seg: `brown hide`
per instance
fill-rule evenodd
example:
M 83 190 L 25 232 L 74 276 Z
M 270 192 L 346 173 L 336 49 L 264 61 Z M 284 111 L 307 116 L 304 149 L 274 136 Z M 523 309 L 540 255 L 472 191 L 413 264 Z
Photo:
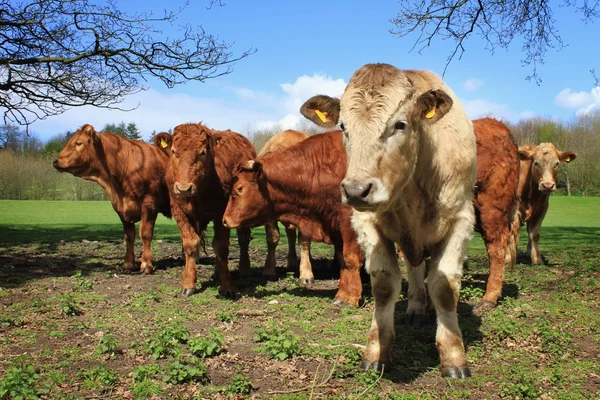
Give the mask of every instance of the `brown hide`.
M 362 288 L 359 272 L 363 257 L 357 242 L 355 233 L 350 223 L 351 207 L 341 204 L 340 184 L 346 172 L 346 160 L 340 130 L 312 136 L 301 142 L 286 149 L 266 154 L 259 159 L 241 166 L 234 179 L 233 190 L 223 219 L 228 226 L 255 226 L 274 219 L 296 226 L 304 237 L 313 241 L 321 241 L 334 244 L 336 251 L 343 252 L 344 263 L 341 267 L 340 284 L 335 300 L 357 305 L 361 295 Z
M 527 252 L 532 264 L 539 264 L 543 263 L 538 247 L 541 225 L 549 206 L 549 195 L 556 190 L 556 178 L 560 162 L 569 163 L 577 157 L 576 153 L 569 151 L 560 151 L 551 143 L 542 143 L 537 146 L 530 144 L 519 147 L 520 173 L 517 195 L 519 199 L 520 228 L 521 224 L 527 223 L 528 239 L 528 247 Z M 519 236 L 517 231 L 511 239 L 516 252 Z
M 68 172 L 78 177 L 97 182 L 105 189 L 111 200 L 112 205 L 123 223 L 127 247 L 124 265 L 125 269 L 132 269 L 134 260 L 135 223 L 141 221 L 139 234 L 144 244 L 142 256 L 141 271 L 148 273 L 152 273 L 152 256 L 150 244 L 153 234 L 154 223 L 159 212 L 168 217 L 171 216 L 168 193 L 164 178 L 168 156 L 157 147 L 138 140 L 131 140 L 112 133 L 97 133 L 92 125 L 86 124 L 79 129 L 60 153 L 52 165 L 61 172 Z
M 220 283 L 220 294 L 228 296 L 236 296 L 227 263 L 229 248 L 229 229 L 225 228 L 221 222 L 229 195 L 234 167 L 239 163 L 257 157 L 254 148 L 247 138 L 231 131 L 214 131 L 200 124 L 183 124 L 176 127 L 170 139 L 159 133 L 154 141 L 160 143 L 164 139 L 171 154 L 166 176 L 172 207 L 172 211 L 181 233 L 186 260 L 183 283 L 184 295 L 192 294 L 196 288 L 196 262 L 199 256 L 198 247 L 202 241 L 202 235 L 210 221 L 214 221 L 215 234 L 213 244 L 216 260 L 216 269 Z M 248 274 L 250 270 L 248 247 L 250 236 L 250 229 L 242 229 L 237 231 L 240 245 L 240 274 Z
M 508 247 L 512 231 L 518 229 L 518 202 L 516 193 L 519 177 L 519 166 L 516 141 L 509 130 L 502 122 L 489 118 L 484 118 L 473 121 L 477 147 L 477 172 L 474 202 L 476 218 L 476 230 L 480 232 L 485 243 L 489 258 L 490 273 L 488 279 L 486 292 L 481 302 L 476 309 L 489 307 L 495 305 L 502 291 L 506 251 L 512 251 Z M 514 265 L 516 254 L 509 254 L 510 263 Z

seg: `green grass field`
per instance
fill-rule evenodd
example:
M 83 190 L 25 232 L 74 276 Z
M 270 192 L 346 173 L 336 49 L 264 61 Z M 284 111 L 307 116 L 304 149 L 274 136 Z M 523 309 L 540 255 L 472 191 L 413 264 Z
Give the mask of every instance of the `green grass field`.
M 285 234 L 278 249 L 278 282 L 264 282 L 260 276 L 266 250 L 263 228 L 254 229 L 251 250 L 253 277 L 243 280 L 237 279 L 238 244 L 232 239 L 230 261 L 240 297 L 234 301 L 217 297 L 218 285 L 211 278 L 214 261 L 210 247 L 199 263 L 200 292 L 188 298 L 180 295 L 182 261 L 179 234 L 175 222 L 159 216 L 153 246 L 156 270 L 155 275 L 124 274 L 118 269 L 124 254 L 121 225 L 109 202 L 0 201 L 0 399 L 23 398 L 73 399 L 88 398 L 119 399 L 240 399 L 245 398 L 272 399 L 600 399 L 600 198 L 554 197 L 541 231 L 540 250 L 547 265 L 531 266 L 525 264 L 526 233 L 522 228 L 519 263 L 506 271 L 503 293 L 497 308 L 478 317 L 471 310 L 484 293 L 487 276 L 487 256 L 480 236 L 475 232 L 468 254 L 459 306 L 459 319 L 473 377 L 462 381 L 441 379 L 435 340 L 434 314 L 425 326 L 404 325 L 403 316 L 407 304 L 406 281 L 396 307 L 396 337 L 392 366 L 382 375 L 358 371 L 360 348 L 365 342 L 374 306 L 367 281 L 363 285 L 364 304 L 359 308 L 336 307 L 331 301 L 337 286 L 335 274 L 329 267 L 332 246 L 313 244 L 312 256 L 317 283 L 310 289 L 301 288 L 297 279 L 285 269 Z M 138 238 L 135 253 L 142 248 Z

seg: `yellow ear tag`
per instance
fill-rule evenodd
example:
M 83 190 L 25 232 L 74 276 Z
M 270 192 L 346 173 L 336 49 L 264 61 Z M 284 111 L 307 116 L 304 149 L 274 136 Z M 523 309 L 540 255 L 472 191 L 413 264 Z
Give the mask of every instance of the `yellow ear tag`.
M 428 119 L 434 118 L 432 117 L 435 115 L 436 109 L 435 107 L 433 108 L 427 113 L 425 117 Z
M 567 155 L 564 159 L 564 161 L 568 163 L 569 162 L 571 161 L 570 157 L 568 156 Z
M 163 138 L 161 138 L 160 145 L 162 148 L 166 148 L 168 146 L 168 142 Z
M 322 112 L 318 110 L 315 110 L 316 115 L 318 116 L 323 123 L 326 123 L 327 121 L 327 114 L 326 112 Z

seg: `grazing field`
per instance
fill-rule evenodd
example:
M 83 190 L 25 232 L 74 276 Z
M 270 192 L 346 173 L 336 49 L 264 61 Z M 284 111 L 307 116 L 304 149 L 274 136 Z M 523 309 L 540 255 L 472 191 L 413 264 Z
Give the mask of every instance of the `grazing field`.
M 126 399 L 173 398 L 189 399 L 262 398 L 291 399 L 530 399 L 598 399 L 600 392 L 600 198 L 571 198 L 554 196 L 542 229 L 540 248 L 547 265 L 533 266 L 524 265 L 525 228 L 521 234 L 519 264 L 506 272 L 503 294 L 497 309 L 477 317 L 471 310 L 483 294 L 487 275 L 487 258 L 481 238 L 475 233 L 465 270 L 458 315 L 474 377 L 462 381 L 440 378 L 433 314 L 430 323 L 416 327 L 403 324 L 402 316 L 406 306 L 406 281 L 396 307 L 396 341 L 393 354 L 394 364 L 381 374 L 360 372 L 357 368 L 373 309 L 368 282 L 364 280 L 364 302 L 359 309 L 333 306 L 331 300 L 337 288 L 336 271 L 330 269 L 331 247 L 313 244 L 313 265 L 317 282 L 311 289 L 301 288 L 293 274 L 285 269 L 286 249 L 284 230 L 278 251 L 278 282 L 264 282 L 260 275 L 266 252 L 263 228 L 254 229 L 251 251 L 254 266 L 252 279 L 236 280 L 238 245 L 233 239 L 229 260 L 240 295 L 236 301 L 217 297 L 218 284 L 211 279 L 214 260 L 208 239 L 207 253 L 200 261 L 201 292 L 186 299 L 179 292 L 183 262 L 176 223 L 159 216 L 154 243 L 155 275 L 124 274 L 118 269 L 124 254 L 121 225 L 109 202 L 0 201 L 0 398 L 97 399 Z M 136 251 L 138 255 L 142 245 L 137 238 Z

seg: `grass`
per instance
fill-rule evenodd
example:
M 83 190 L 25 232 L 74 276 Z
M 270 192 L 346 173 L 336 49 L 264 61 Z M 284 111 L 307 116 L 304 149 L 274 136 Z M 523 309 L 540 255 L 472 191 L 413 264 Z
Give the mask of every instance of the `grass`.
M 540 249 L 547 265 L 531 266 L 520 263 L 506 271 L 503 294 L 496 309 L 481 316 L 473 315 L 472 308 L 482 296 L 487 278 L 487 258 L 481 237 L 474 233 L 465 270 L 458 316 L 474 377 L 461 381 L 443 380 L 439 375 L 439 359 L 435 346 L 435 325 L 406 326 L 401 318 L 406 308 L 406 281 L 396 307 L 396 342 L 392 353 L 394 364 L 382 374 L 360 372 L 357 367 L 374 307 L 368 283 L 364 282 L 364 305 L 359 308 L 338 308 L 330 302 L 337 286 L 335 272 L 330 270 L 331 246 L 313 244 L 313 265 L 317 281 L 311 291 L 300 287 L 297 279 L 285 269 L 287 248 L 283 228 L 278 253 L 278 282 L 265 282 L 260 278 L 266 250 L 263 228 L 254 229 L 251 245 L 253 276 L 242 280 L 237 275 L 238 250 L 236 240 L 231 241 L 230 266 L 241 297 L 234 301 L 218 297 L 218 286 L 212 278 L 214 260 L 211 248 L 199 261 L 199 293 L 187 298 L 180 295 L 182 261 L 179 234 L 174 222 L 159 216 L 153 248 L 157 270 L 154 275 L 123 275 L 116 269 L 124 254 L 121 223 L 108 202 L 0 201 L 0 368 L 0 397 L 89 398 L 243 398 L 308 399 L 312 398 L 353 399 L 529 399 L 533 398 L 574 399 L 598 398 L 600 391 L 598 352 L 600 345 L 600 246 L 600 198 L 553 197 L 542 230 Z M 526 235 L 522 229 L 519 261 L 525 261 Z M 138 238 L 136 254 L 142 249 Z

